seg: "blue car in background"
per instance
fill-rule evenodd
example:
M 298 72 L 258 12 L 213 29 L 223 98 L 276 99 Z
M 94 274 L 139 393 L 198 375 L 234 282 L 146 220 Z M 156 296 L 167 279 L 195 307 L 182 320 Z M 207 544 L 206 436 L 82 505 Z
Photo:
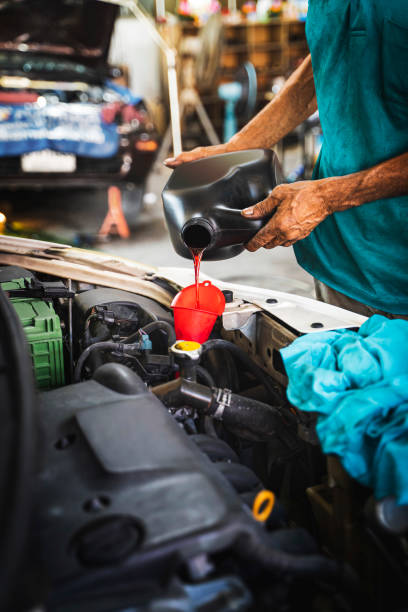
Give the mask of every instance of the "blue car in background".
M 0 3 L 0 190 L 77 189 L 103 189 L 113 185 L 119 186 L 122 192 L 122 200 L 130 221 L 138 214 L 141 206 L 144 182 L 154 160 L 158 147 L 158 136 L 152 119 L 143 100 L 114 80 L 121 75 L 121 69 L 107 65 L 107 56 L 118 7 L 95 0 L 11 0 Z

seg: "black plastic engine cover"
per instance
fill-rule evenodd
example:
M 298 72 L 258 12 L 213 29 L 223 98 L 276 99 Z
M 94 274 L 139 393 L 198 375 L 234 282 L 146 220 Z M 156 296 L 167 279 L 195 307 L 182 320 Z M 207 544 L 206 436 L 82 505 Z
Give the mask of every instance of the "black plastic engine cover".
M 227 547 L 243 525 L 248 531 L 248 522 L 255 524 L 242 509 L 239 498 L 217 469 L 188 437 L 156 397 L 148 391 L 132 396 L 119 394 L 92 380 L 41 394 L 40 412 L 42 443 L 41 463 L 35 486 L 38 510 L 33 528 L 35 549 L 42 552 L 38 562 L 45 571 L 52 585 L 52 601 L 67 601 L 75 592 L 109 587 L 109 593 L 115 592 L 116 585 L 129 579 L 132 585 L 147 578 L 158 581 L 170 573 L 179 560 L 205 552 L 221 550 Z

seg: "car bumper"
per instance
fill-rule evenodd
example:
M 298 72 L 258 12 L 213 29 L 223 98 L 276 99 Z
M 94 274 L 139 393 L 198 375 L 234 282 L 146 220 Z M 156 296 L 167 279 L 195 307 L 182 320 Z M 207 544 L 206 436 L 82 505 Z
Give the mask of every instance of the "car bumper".
M 112 185 L 120 185 L 125 183 L 140 184 L 144 182 L 150 170 L 156 156 L 155 152 L 141 152 L 134 155 L 130 168 L 123 172 L 123 160 L 121 155 L 113 158 L 101 159 L 77 157 L 77 169 L 73 172 L 23 172 L 21 168 L 20 157 L 6 157 L 0 158 L 0 190 L 40 189 L 102 188 Z

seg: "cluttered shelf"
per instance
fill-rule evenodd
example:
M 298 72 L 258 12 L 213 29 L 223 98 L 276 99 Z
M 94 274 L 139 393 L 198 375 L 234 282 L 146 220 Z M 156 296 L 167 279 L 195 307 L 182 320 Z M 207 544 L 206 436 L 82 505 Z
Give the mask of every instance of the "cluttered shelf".
M 160 26 L 178 52 L 178 67 L 183 108 L 183 126 L 187 133 L 196 131 L 190 119 L 197 119 L 195 114 L 197 93 L 211 122 L 206 121 L 205 133 L 211 123 L 219 138 L 226 137 L 223 133 L 226 105 L 233 90 L 224 86 L 244 79 L 242 91 L 246 92 L 248 107 L 241 103 L 234 111 L 238 127 L 249 118 L 249 107 L 252 113 L 261 109 L 270 98 L 268 94 L 275 92 L 309 52 L 306 40 L 304 20 L 293 18 L 282 15 L 271 18 L 255 13 L 245 13 L 244 7 L 252 3 L 248 0 L 240 8 L 240 12 L 229 13 L 219 12 L 201 19 L 196 16 L 192 19 L 179 13 L 172 27 L 169 22 Z M 203 138 L 202 144 L 214 139 L 207 134 Z M 250 79 L 247 70 L 253 71 Z
M 221 70 L 219 76 L 220 82 L 233 76 L 232 72 L 246 61 L 252 62 L 257 73 L 263 75 L 267 74 L 284 76 L 295 68 L 298 61 L 307 55 L 308 51 L 305 33 L 305 23 L 297 20 L 275 18 L 268 21 L 243 21 L 236 23 L 232 23 L 227 19 L 223 19 L 221 38 L 219 63 Z M 196 25 L 191 22 L 181 22 L 182 38 L 198 36 L 204 26 Z M 261 90 L 266 88 L 271 84 L 264 82 L 260 82 Z

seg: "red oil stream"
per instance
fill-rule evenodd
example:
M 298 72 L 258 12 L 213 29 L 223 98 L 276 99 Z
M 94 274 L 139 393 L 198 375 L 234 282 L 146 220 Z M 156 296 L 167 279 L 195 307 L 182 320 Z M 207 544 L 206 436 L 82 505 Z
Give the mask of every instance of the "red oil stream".
M 198 309 L 199 307 L 199 276 L 200 266 L 203 254 L 205 249 L 203 248 L 190 248 L 193 257 L 194 267 L 195 278 L 196 296 L 196 304 L 195 308 Z

